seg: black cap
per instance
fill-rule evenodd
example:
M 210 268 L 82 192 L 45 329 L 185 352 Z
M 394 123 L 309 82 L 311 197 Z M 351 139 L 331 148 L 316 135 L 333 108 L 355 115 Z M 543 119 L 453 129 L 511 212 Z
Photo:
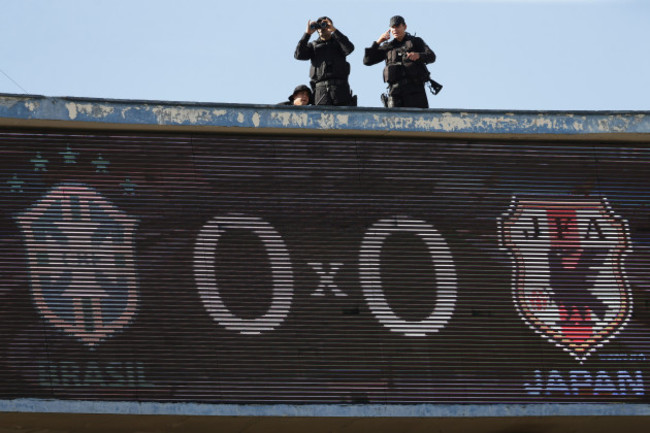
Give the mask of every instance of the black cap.
M 329 17 L 325 16 L 324 16 L 317 18 L 317 22 L 319 22 L 327 20 L 332 21 Z
M 303 85 L 299 85 L 294 89 L 293 94 L 289 96 L 289 100 L 292 101 L 297 93 L 303 91 L 307 91 L 309 95 L 310 100 L 312 96 L 312 92 L 310 88 L 306 85 L 302 84 Z
M 402 24 L 405 24 L 405 21 L 403 17 L 399 15 L 394 15 L 390 20 L 390 22 L 389 27 L 398 26 Z

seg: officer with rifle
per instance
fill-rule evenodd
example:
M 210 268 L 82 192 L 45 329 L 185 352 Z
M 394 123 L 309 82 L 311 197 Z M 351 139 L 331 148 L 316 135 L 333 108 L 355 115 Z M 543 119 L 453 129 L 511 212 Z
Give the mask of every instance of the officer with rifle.
M 431 79 L 426 64 L 433 63 L 436 58 L 435 54 L 422 39 L 406 32 L 407 26 L 403 17 L 396 15 L 391 18 L 389 24 L 390 28 L 384 33 L 370 47 L 366 48 L 363 63 L 368 66 L 373 65 L 385 60 L 386 64 L 383 73 L 384 82 L 388 83 L 388 94 L 382 94 L 382 100 L 385 107 L 408 107 L 425 108 L 429 107 L 425 89 L 425 83 L 429 82 L 433 95 L 437 94 L 443 86 Z M 392 35 L 393 39 L 387 42 Z
M 315 105 L 356 106 L 356 96 L 352 95 L 348 80 L 350 72 L 350 65 L 346 60 L 346 56 L 353 52 L 354 46 L 347 37 L 335 28 L 330 18 L 323 16 L 314 21 L 308 20 L 306 31 L 296 47 L 294 57 L 298 60 L 311 60 L 310 75 L 310 83 L 314 92 L 313 100 Z M 320 37 L 309 44 L 310 36 L 317 31 Z

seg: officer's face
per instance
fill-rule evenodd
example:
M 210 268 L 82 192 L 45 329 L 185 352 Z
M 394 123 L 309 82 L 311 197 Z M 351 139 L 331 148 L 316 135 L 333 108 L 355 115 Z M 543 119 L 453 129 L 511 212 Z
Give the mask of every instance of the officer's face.
M 303 90 L 298 92 L 294 95 L 293 104 L 294 105 L 301 106 L 310 104 L 309 103 L 309 94 L 307 91 Z
M 328 28 L 323 29 L 319 28 L 318 27 L 318 32 L 321 39 L 326 40 L 327 40 L 331 37 L 331 33 Z
M 391 33 L 394 38 L 398 40 L 401 40 L 404 36 L 406 32 L 406 23 L 405 25 L 404 23 L 397 26 L 392 26 L 391 29 Z

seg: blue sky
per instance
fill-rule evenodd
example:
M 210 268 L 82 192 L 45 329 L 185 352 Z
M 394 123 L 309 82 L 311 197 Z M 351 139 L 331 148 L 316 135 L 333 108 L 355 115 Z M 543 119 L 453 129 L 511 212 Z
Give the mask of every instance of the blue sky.
M 438 96 L 429 96 L 431 108 L 522 110 L 650 110 L 650 0 L 391 0 L 243 0 L 221 1 L 193 0 L 0 0 L 4 20 L 0 30 L 0 93 L 28 93 L 41 95 L 179 101 L 274 104 L 283 101 L 297 84 L 308 83 L 308 63 L 295 60 L 292 53 L 309 20 L 327 14 L 357 47 L 348 59 L 352 67 L 350 82 L 362 106 L 379 107 L 379 94 L 385 90 L 380 65 L 369 67 L 362 65 L 363 51 L 387 29 L 391 15 L 404 15 L 410 32 L 422 37 L 439 57 L 429 68 L 434 78 L 445 86 Z

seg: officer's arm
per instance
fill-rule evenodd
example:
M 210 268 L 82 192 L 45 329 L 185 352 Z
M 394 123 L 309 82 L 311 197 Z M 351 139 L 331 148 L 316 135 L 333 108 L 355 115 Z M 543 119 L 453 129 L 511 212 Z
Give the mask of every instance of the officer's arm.
M 380 45 L 375 41 L 370 47 L 365 49 L 363 60 L 363 65 L 370 66 L 379 63 L 386 59 L 386 51 L 380 49 Z
M 432 63 L 436 60 L 436 55 L 423 40 L 421 40 L 422 44 L 422 51 L 419 52 L 420 58 L 421 61 L 427 64 Z
M 353 43 L 343 34 L 337 29 L 332 33 L 332 37 L 338 44 L 342 50 L 345 55 L 346 56 L 352 53 L 354 49 Z
M 294 58 L 298 60 L 308 60 L 312 58 L 313 52 L 313 48 L 309 44 L 309 40 L 311 36 L 309 33 L 304 33 L 297 46 L 294 54 Z

